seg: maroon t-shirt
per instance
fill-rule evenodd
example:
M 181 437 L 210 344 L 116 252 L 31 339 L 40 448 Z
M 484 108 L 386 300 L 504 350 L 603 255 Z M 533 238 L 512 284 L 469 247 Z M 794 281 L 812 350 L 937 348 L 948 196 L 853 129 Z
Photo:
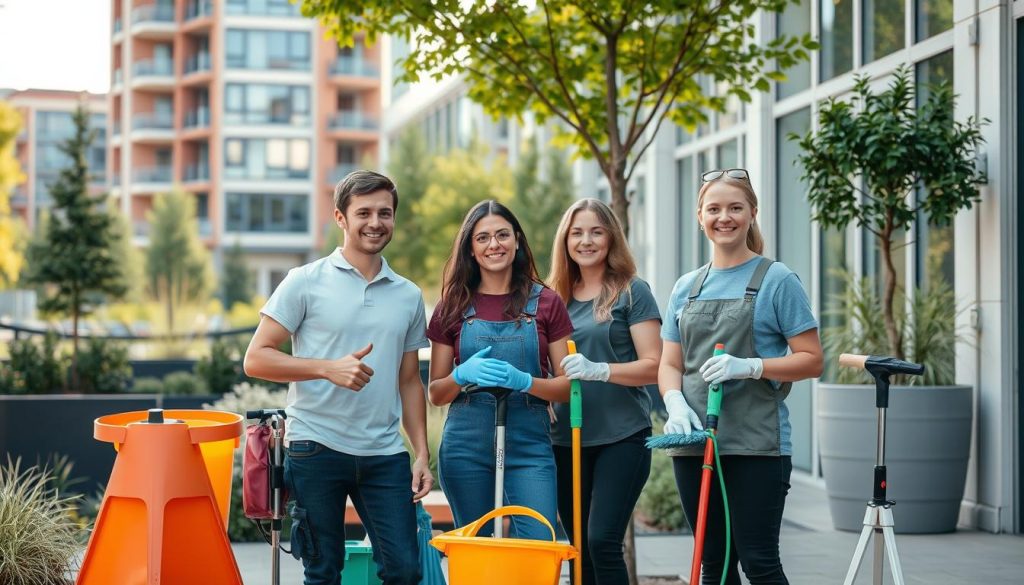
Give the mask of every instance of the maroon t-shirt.
M 570 335 L 573 331 L 572 323 L 564 303 L 553 290 L 544 287 L 541 292 L 538 304 L 536 320 L 540 351 L 540 361 L 544 377 L 550 372 L 548 345 L 550 341 L 554 341 Z M 462 319 L 446 325 L 441 323 L 442 303 L 434 311 L 427 329 L 427 337 L 433 342 L 448 345 L 454 348 L 456 363 L 460 363 L 459 346 L 462 324 Z M 476 310 L 475 318 L 491 321 L 507 321 L 515 318 L 506 314 L 504 310 L 509 294 L 496 295 L 476 293 L 471 301 Z

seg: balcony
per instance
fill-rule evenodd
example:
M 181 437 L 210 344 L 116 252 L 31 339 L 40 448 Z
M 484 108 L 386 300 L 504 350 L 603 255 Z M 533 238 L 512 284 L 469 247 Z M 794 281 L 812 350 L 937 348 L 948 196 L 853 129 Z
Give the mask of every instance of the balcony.
M 210 122 L 209 108 L 205 107 L 201 107 L 187 112 L 186 111 L 184 120 L 183 127 L 187 129 L 209 128 Z
M 139 113 L 132 116 L 132 128 L 133 132 L 139 130 L 173 130 L 174 125 L 173 116 L 170 112 L 162 112 L 158 113 Z
M 329 173 L 327 177 L 329 186 L 334 186 L 350 173 L 358 169 L 360 167 L 355 163 L 337 163 Z
M 121 17 L 116 17 L 113 22 L 112 31 L 113 35 L 117 35 L 122 32 L 123 26 Z
M 332 76 L 368 77 L 369 78 L 379 79 L 380 75 L 378 67 L 373 63 L 363 59 L 349 56 L 339 56 L 334 62 L 330 64 L 329 71 Z
M 140 167 L 133 170 L 132 177 L 134 183 L 170 183 L 172 179 L 172 169 L 170 165 L 155 165 L 147 167 Z
M 130 33 L 141 38 L 172 38 L 176 30 L 176 23 L 175 8 L 173 3 L 160 3 L 137 6 L 131 11 L 132 26 Z
M 123 70 L 120 68 L 118 68 L 113 71 L 112 76 L 112 91 L 119 91 L 123 82 Z
M 28 203 L 27 187 L 24 185 L 15 186 L 10 199 L 10 205 L 14 208 L 22 208 L 27 207 Z
M 291 3 L 283 4 L 279 3 L 253 2 L 245 0 L 227 0 L 226 11 L 227 15 L 253 16 L 296 17 L 302 17 L 299 3 Z
M 184 72 L 187 75 L 202 72 L 206 72 L 211 70 L 211 61 L 210 54 L 205 52 L 200 52 L 188 57 L 185 63 Z
M 133 62 L 132 71 L 132 87 L 138 89 L 173 89 L 175 83 L 173 63 L 170 59 L 145 59 Z
M 204 237 L 209 237 L 213 235 L 213 229 L 211 220 L 207 217 L 198 217 L 197 219 L 199 236 Z
M 331 130 L 346 130 L 375 131 L 380 127 L 377 119 L 362 112 L 361 111 L 340 111 L 335 113 L 330 119 L 328 125 Z
M 121 135 L 122 125 L 120 120 L 114 120 L 111 124 L 111 135 L 114 139 Z
M 197 182 L 208 181 L 210 177 L 210 170 L 208 162 L 201 162 L 187 165 L 184 171 L 184 182 Z
M 186 4 L 185 21 L 188 21 L 199 18 L 209 17 L 213 15 L 213 6 L 211 0 L 194 0 Z
M 311 118 L 308 112 L 291 112 L 286 110 L 273 112 L 265 110 L 235 111 L 225 112 L 224 119 L 225 124 L 232 125 L 276 125 L 307 126 L 311 125 Z
M 133 235 L 137 237 L 148 237 L 150 233 L 150 225 L 148 221 L 144 220 L 132 220 L 133 231 Z

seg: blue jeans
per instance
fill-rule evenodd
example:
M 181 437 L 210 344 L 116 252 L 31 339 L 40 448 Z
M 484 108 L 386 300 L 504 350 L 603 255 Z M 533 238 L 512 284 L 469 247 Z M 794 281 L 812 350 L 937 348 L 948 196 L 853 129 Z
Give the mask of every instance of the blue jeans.
M 440 483 L 447 497 L 457 526 L 464 526 L 494 509 L 495 462 L 495 396 L 485 393 L 461 394 L 450 405 L 439 450 L 438 467 Z M 549 436 L 549 419 L 546 402 L 526 394 L 512 393 L 508 398 L 505 459 L 504 504 L 526 506 L 540 513 L 554 526 L 556 521 L 556 478 L 554 458 Z M 551 532 L 535 519 L 512 515 L 510 537 L 551 540 Z M 493 533 L 493 524 L 489 522 L 478 534 L 484 537 Z
M 306 585 L 340 585 L 345 556 L 345 511 L 347 498 L 351 498 L 373 546 L 373 557 L 378 567 L 377 574 L 385 585 L 418 585 L 420 578 L 416 519 L 411 489 L 412 482 L 409 457 L 406 453 L 384 456 L 355 456 L 335 451 L 313 441 L 291 441 L 285 462 L 285 481 L 294 503 L 291 513 L 293 519 L 291 541 L 294 555 L 303 561 Z

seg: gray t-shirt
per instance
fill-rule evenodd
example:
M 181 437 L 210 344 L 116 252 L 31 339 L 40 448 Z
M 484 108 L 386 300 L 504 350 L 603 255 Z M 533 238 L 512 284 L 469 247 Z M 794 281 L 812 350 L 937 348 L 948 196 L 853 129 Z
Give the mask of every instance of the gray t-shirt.
M 274 320 L 291 332 L 293 356 L 314 359 L 337 359 L 373 343 L 373 350 L 362 360 L 375 371 L 369 383 L 358 392 L 318 379 L 291 383 L 288 395 L 286 440 L 313 440 L 337 451 L 357 456 L 392 455 L 406 451 L 400 434 L 401 400 L 398 388 L 398 375 L 403 354 L 427 346 L 424 304 L 420 290 L 415 284 L 393 272 L 383 258 L 380 272 L 369 282 L 344 258 L 339 249 L 329 256 L 291 270 L 260 312 Z
M 648 284 L 639 278 L 633 278 L 629 290 L 621 293 L 613 306 L 611 321 L 595 322 L 592 301 L 569 300 L 568 309 L 574 328 L 572 339 L 576 342 L 578 352 L 591 361 L 613 363 L 635 362 L 637 354 L 630 332 L 630 326 L 648 320 L 660 320 L 660 311 Z M 581 446 L 591 446 L 612 443 L 627 437 L 651 426 L 650 418 L 651 402 L 645 387 L 639 386 L 628 387 L 605 382 L 581 381 L 583 402 L 583 424 L 581 434 Z M 571 446 L 570 407 L 569 403 L 555 403 L 554 408 L 559 421 L 552 425 L 551 434 L 553 445 Z

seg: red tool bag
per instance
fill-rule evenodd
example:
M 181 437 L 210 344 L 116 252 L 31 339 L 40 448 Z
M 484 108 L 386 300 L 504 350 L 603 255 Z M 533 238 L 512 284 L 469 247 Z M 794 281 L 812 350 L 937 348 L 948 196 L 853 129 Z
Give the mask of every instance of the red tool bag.
M 270 425 L 263 423 L 248 426 L 246 430 L 246 442 L 243 460 L 243 506 L 245 517 L 256 520 L 269 520 L 273 518 L 273 474 L 271 444 L 271 434 L 273 430 Z M 283 484 L 283 476 L 277 480 L 281 482 L 282 502 L 287 502 L 288 496 Z M 284 430 L 284 423 L 282 419 L 282 435 Z

